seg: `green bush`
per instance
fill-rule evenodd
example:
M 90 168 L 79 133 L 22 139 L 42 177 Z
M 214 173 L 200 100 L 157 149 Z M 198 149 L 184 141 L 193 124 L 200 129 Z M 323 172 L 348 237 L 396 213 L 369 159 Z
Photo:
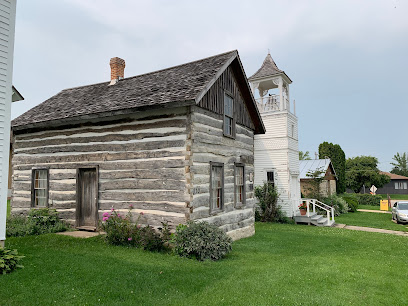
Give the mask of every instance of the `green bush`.
M 340 197 L 335 194 L 332 194 L 332 195 L 324 199 L 323 202 L 328 205 L 334 208 L 334 212 L 335 216 L 339 216 L 340 214 L 344 214 L 348 212 L 349 211 L 349 207 L 346 201 L 344 200 Z
M 267 222 L 290 223 L 290 220 L 281 209 L 281 208 L 277 203 L 279 195 L 273 185 L 269 183 L 264 183 L 264 185 L 255 187 L 255 195 L 259 201 L 257 209 L 255 211 L 255 221 Z
M 231 248 L 232 239 L 223 231 L 214 225 L 209 224 L 206 222 L 201 222 L 195 223 L 190 221 L 187 225 L 179 225 L 173 237 L 172 243 L 174 244 L 174 252 L 181 257 L 194 258 L 201 261 L 209 259 L 214 260 L 219 260 L 232 250 L 232 246 Z
M 9 273 L 16 269 L 17 268 L 23 268 L 23 266 L 18 264 L 19 262 L 24 256 L 18 255 L 18 254 L 17 250 L 11 250 L 4 248 L 0 248 L 0 274 L 4 274 Z
M 355 194 L 358 200 L 358 204 L 361 205 L 367 205 L 376 206 L 380 206 L 380 202 L 382 199 L 381 195 L 362 194 Z
M 163 227 L 159 229 L 159 233 L 150 226 L 142 226 L 138 224 L 140 219 L 143 215 L 141 212 L 135 224 L 131 222 L 131 212 L 132 206 L 130 206 L 128 214 L 126 216 L 122 216 L 113 209 L 109 212 L 104 212 L 102 222 L 100 222 L 100 230 L 106 232 L 105 240 L 106 240 L 108 244 L 138 247 L 151 251 L 160 251 L 166 249 L 166 244 L 170 238 L 170 234 L 168 228 L 167 223 L 162 223 Z
M 6 228 L 6 237 L 15 237 L 29 235 L 36 235 L 48 233 L 52 233 L 59 232 L 67 230 L 69 226 L 63 221 L 59 219 L 58 212 L 54 209 L 44 208 L 39 209 L 31 209 L 27 217 L 20 215 L 11 216 L 7 219 Z
M 340 195 L 342 199 L 346 201 L 349 207 L 349 211 L 354 212 L 356 212 L 358 208 L 358 200 L 356 195 L 355 194 L 351 194 L 345 193 Z

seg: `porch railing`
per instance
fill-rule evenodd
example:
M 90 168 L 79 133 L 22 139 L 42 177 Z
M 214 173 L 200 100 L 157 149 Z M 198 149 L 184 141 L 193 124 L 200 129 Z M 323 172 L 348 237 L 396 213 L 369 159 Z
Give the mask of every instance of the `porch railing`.
M 312 208 L 312 213 L 316 213 L 316 207 L 317 207 L 325 211 L 326 211 L 327 219 L 329 222 L 330 220 L 334 221 L 334 208 L 316 199 L 301 199 L 301 204 L 304 203 L 306 203 L 307 210 L 306 215 L 308 217 L 310 217 L 310 208 Z

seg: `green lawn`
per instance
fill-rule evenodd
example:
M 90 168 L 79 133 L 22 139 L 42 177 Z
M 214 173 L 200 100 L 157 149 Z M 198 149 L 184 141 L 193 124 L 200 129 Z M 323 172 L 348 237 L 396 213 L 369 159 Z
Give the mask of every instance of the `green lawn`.
M 358 209 L 376 210 L 380 210 L 380 206 L 378 205 L 379 206 L 369 205 L 360 205 L 359 204 Z
M 72 305 L 98 304 L 109 305 L 281 305 L 404 305 L 408 299 L 408 292 L 404 284 L 408 276 L 407 248 L 408 238 L 391 235 L 353 231 L 335 228 L 320 228 L 311 226 L 268 224 L 256 224 L 256 236 L 233 243 L 233 253 L 220 262 L 200 262 L 179 258 L 171 255 L 145 252 L 140 250 L 108 246 L 99 238 L 81 239 L 50 234 L 42 236 L 6 239 L 8 247 L 17 249 L 26 256 L 23 263 L 25 268 L 0 277 L 0 302 L 5 305 Z
M 398 194 L 391 194 L 390 197 L 392 200 L 408 200 L 408 194 L 404 195 Z M 387 194 L 379 194 L 381 195 L 383 199 L 388 199 L 387 196 Z
M 370 212 L 356 212 L 354 213 L 343 214 L 335 218 L 336 223 L 341 223 L 349 225 L 378 228 L 393 230 L 402 231 L 408 231 L 407 225 L 397 224 L 391 221 L 392 217 L 391 214 L 387 214 Z

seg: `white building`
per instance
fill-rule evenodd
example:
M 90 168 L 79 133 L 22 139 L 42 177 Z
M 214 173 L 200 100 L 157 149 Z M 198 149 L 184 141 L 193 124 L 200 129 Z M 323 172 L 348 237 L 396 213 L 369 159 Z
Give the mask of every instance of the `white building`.
M 299 158 L 298 147 L 298 121 L 295 112 L 295 108 L 294 101 L 291 109 L 289 97 L 289 86 L 292 82 L 285 72 L 279 69 L 273 60 L 270 54 L 268 54 L 259 70 L 249 78 L 249 81 L 266 129 L 266 133 L 262 135 L 256 135 L 254 142 L 254 150 L 255 186 L 260 185 L 267 181 L 274 183 L 277 188 L 279 195 L 279 203 L 288 217 L 294 216 L 300 202 Z
M 1 39 L 0 46 L 0 129 L 0 214 L 0 247 L 4 246 L 6 223 L 8 184 L 9 151 L 10 149 L 10 124 L 12 93 L 12 81 L 13 59 L 15 23 L 16 7 L 16 0 L 0 0 L 0 19 L 1 23 L 0 32 Z

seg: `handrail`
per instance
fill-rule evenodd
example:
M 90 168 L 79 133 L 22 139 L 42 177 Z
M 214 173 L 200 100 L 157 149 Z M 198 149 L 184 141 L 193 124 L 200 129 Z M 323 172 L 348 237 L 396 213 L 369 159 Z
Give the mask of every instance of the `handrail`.
M 316 206 L 326 211 L 327 217 L 327 222 L 331 221 L 330 220 L 334 221 L 334 208 L 316 199 L 306 199 L 304 198 L 300 201 L 303 202 L 305 201 L 307 205 L 307 217 L 310 217 L 310 202 L 312 205 L 312 210 L 314 214 L 316 211 Z M 317 204 L 316 202 L 320 203 L 322 205 Z M 322 207 L 325 206 L 327 207 Z

